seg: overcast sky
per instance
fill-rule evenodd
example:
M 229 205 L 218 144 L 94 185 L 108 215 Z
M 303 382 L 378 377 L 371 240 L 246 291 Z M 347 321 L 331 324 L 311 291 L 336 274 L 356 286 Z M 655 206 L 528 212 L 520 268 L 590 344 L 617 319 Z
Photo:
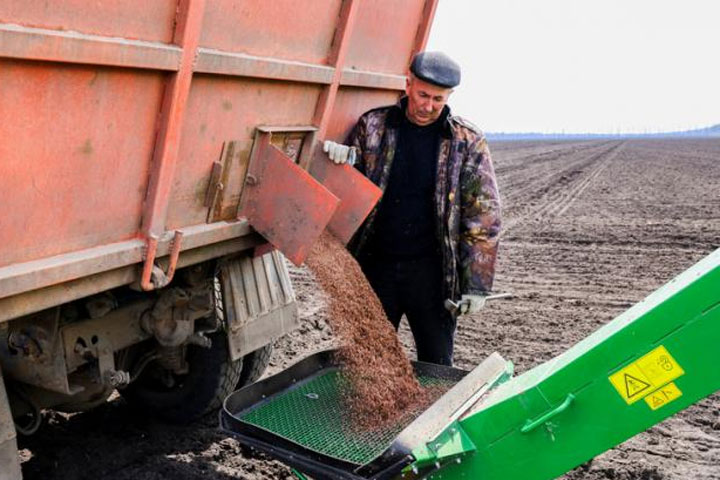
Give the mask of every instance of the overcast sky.
M 619 132 L 670 131 L 702 127 L 720 123 L 720 0 L 440 0 L 427 49 L 444 51 L 461 63 L 463 80 L 451 97 L 450 104 L 455 112 L 465 116 L 486 131 L 493 132 Z

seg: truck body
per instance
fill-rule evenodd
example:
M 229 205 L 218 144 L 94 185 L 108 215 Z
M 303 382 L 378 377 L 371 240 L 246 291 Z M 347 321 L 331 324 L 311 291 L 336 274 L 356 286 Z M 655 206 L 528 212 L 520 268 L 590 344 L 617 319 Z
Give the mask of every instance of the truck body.
M 342 141 L 359 115 L 370 108 L 395 102 L 404 88 L 408 62 L 425 45 L 438 0 L 355 0 L 263 1 L 259 0 L 61 1 L 51 2 L 10 0 L 0 3 L 0 261 L 0 381 L 0 477 L 18 478 L 15 432 L 34 433 L 44 408 L 77 411 L 99 404 L 117 387 L 129 400 L 180 422 L 218 406 L 221 397 L 258 377 L 266 365 L 271 341 L 293 328 L 298 319 L 284 255 L 298 263 L 334 213 L 334 208 L 321 208 L 331 196 L 309 175 L 323 139 Z M 264 169 L 264 159 L 280 150 L 290 163 L 279 170 Z M 286 200 L 296 194 L 290 212 Z

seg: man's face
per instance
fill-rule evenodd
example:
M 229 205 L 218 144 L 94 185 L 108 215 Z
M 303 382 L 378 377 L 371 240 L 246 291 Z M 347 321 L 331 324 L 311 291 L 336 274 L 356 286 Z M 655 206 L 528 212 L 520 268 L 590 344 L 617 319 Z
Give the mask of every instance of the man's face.
M 406 91 L 408 102 L 406 113 L 407 118 L 413 123 L 420 126 L 429 125 L 438 119 L 453 90 L 451 88 L 447 88 L 434 85 L 421 80 L 411 74 L 407 80 Z

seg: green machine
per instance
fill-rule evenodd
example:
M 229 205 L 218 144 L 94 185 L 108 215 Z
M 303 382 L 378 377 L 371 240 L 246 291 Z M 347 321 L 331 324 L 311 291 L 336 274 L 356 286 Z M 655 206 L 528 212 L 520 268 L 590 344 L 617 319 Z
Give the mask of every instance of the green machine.
M 442 384 L 450 389 L 426 410 L 372 432 L 356 432 L 341 400 L 343 376 L 331 352 L 320 353 L 306 359 L 280 374 L 235 392 L 227 398 L 221 416 L 221 427 L 244 443 L 282 460 L 297 471 L 317 479 L 360 480 L 426 479 L 541 480 L 555 478 L 720 389 L 720 370 L 715 363 L 720 337 L 720 248 L 560 356 L 516 377 L 512 378 L 512 364 L 493 354 L 472 371 L 415 363 L 416 374 L 423 384 Z

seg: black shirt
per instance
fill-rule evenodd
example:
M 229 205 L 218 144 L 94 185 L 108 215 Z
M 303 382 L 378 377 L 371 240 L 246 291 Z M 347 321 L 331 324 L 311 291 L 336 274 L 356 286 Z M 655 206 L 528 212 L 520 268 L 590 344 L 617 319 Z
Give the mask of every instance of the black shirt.
M 436 254 L 440 251 L 436 231 L 435 192 L 437 161 L 440 136 L 448 112 L 443 112 L 439 119 L 427 126 L 418 126 L 409 121 L 403 112 L 403 117 L 398 129 L 398 136 L 396 149 L 387 186 L 380 203 L 374 225 L 374 232 L 369 241 L 368 249 L 372 256 L 403 258 L 418 258 Z

